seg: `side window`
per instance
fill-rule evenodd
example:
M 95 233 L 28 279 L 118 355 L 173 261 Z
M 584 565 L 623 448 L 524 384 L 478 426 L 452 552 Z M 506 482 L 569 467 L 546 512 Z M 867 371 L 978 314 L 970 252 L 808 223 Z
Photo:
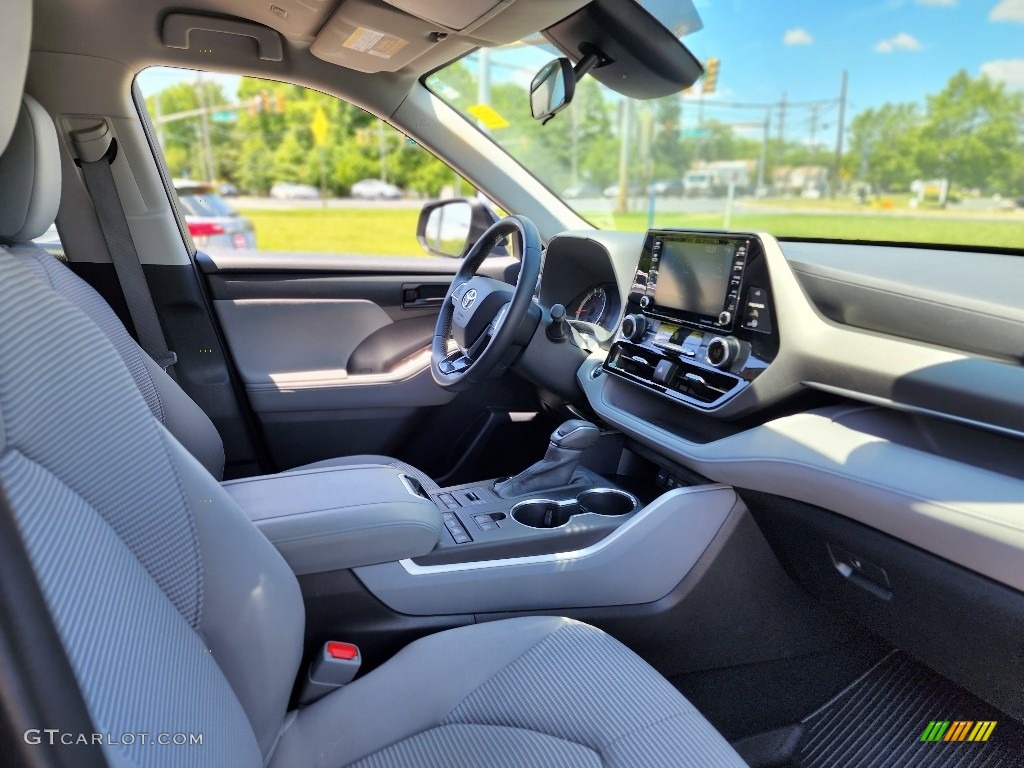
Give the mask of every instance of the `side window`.
M 312 89 L 269 80 L 155 66 L 139 74 L 138 81 L 192 238 L 200 249 L 254 249 L 271 252 L 320 252 L 383 256 L 424 256 L 416 237 L 416 226 L 422 205 L 429 200 L 475 194 L 475 190 L 444 163 L 382 121 L 355 106 Z

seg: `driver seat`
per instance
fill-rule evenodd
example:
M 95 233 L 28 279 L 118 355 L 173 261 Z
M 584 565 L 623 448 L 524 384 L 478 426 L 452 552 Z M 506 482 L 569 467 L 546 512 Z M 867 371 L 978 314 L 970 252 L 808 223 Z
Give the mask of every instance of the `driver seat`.
M 3 204 L 0 208 L 0 241 L 14 257 L 40 280 L 72 303 L 100 328 L 118 352 L 154 417 L 218 480 L 222 478 L 224 466 L 223 443 L 217 429 L 205 413 L 149 356 L 133 339 L 112 309 L 96 291 L 62 262 L 31 241 L 44 233 L 56 218 L 61 192 L 61 172 L 56 130 L 48 113 L 35 99 L 25 94 L 12 138 L 0 159 L 0 187 Z M 438 485 L 422 471 L 391 457 L 376 455 L 355 455 L 329 459 L 294 468 L 298 470 L 357 465 L 390 465 L 415 478 L 429 491 L 438 489 Z

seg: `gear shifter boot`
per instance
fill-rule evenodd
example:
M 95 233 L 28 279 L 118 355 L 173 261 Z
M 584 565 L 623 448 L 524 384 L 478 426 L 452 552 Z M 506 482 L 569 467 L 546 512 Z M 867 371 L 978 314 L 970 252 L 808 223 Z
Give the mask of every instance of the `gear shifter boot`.
M 512 478 L 495 484 L 494 490 L 501 498 L 508 498 L 546 489 L 569 485 L 583 452 L 595 442 L 600 434 L 598 428 L 590 422 L 579 419 L 565 421 L 552 433 L 549 445 L 543 459 Z

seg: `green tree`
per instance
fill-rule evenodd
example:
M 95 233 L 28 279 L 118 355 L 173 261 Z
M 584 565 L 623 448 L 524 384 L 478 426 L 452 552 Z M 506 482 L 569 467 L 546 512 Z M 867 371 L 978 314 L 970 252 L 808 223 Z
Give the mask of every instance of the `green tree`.
M 994 82 L 984 75 L 974 79 L 962 70 L 951 78 L 944 90 L 928 98 L 926 119 L 921 131 L 920 166 L 925 175 L 946 178 L 958 186 L 1012 194 L 1022 171 L 1022 133 L 1024 129 L 1024 94 L 1008 91 L 1003 84 Z
M 923 117 L 917 105 L 912 103 L 891 104 L 887 103 L 878 108 L 865 109 L 851 121 L 849 154 L 855 159 L 855 168 L 859 167 L 858 176 L 882 191 L 902 191 L 908 189 L 913 180 L 920 177 L 922 173 L 919 163 L 919 156 L 923 139 L 922 133 Z

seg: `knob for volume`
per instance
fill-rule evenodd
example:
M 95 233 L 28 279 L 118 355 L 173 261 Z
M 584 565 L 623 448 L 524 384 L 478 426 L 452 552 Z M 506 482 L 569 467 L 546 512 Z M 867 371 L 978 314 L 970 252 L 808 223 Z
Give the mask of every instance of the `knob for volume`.
M 728 311 L 724 311 L 719 314 L 718 321 L 720 325 L 727 325 L 731 322 L 732 318 L 732 314 Z
M 639 303 L 642 309 L 646 309 L 650 305 L 651 301 L 650 296 L 644 295 L 646 296 L 641 297 Z
M 647 329 L 648 324 L 646 319 L 643 315 L 630 314 L 625 317 L 621 324 L 620 331 L 623 337 L 632 341 L 638 341 L 643 337 Z
M 727 368 L 738 356 L 740 352 L 740 343 L 735 337 L 729 336 L 727 337 L 716 337 L 708 343 L 706 355 L 708 363 L 717 368 Z

